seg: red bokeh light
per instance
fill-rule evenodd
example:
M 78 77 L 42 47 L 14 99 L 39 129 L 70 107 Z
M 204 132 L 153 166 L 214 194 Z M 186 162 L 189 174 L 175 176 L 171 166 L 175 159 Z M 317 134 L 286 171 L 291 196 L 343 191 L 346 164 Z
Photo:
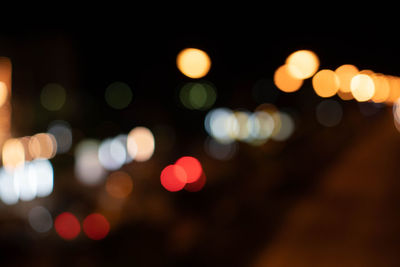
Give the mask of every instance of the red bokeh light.
M 187 183 L 184 188 L 187 191 L 192 192 L 196 192 L 201 190 L 204 186 L 206 182 L 206 177 L 204 173 L 205 172 L 203 172 L 200 177 L 197 181 L 191 183 Z
M 160 178 L 162 186 L 167 190 L 173 192 L 179 191 L 179 190 L 183 189 L 186 184 L 187 180 L 187 175 L 184 169 L 178 165 L 167 165 L 169 166 L 165 167 L 161 173 Z
M 201 164 L 196 158 L 188 156 L 184 156 L 177 160 L 178 161 L 174 164 L 181 166 L 185 171 L 187 175 L 187 183 L 192 183 L 198 180 L 201 176 L 203 171 L 202 168 Z
M 64 212 L 57 216 L 54 223 L 55 229 L 58 235 L 62 238 L 67 240 L 71 240 L 76 238 L 80 232 L 81 229 L 80 224 L 77 218 L 72 213 L 68 212 Z
M 106 237 L 109 232 L 110 228 L 110 226 L 108 221 L 103 215 L 96 213 L 94 213 L 89 215 L 84 219 L 83 224 L 83 230 L 86 235 L 91 239 L 96 240 L 100 240 Z

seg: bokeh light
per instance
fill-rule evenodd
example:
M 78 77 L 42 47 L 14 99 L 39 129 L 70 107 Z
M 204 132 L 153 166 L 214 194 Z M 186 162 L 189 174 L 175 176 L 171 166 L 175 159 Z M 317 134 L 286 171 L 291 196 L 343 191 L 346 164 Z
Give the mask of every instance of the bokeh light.
M 300 50 L 290 54 L 286 60 L 286 64 L 288 65 L 288 70 L 291 76 L 298 79 L 305 79 L 309 78 L 314 75 L 314 73 L 318 70 L 319 66 L 319 60 L 317 55 L 313 52 L 309 50 Z
M 205 118 L 204 123 L 205 129 L 209 135 L 217 140 L 222 143 L 229 143 L 234 141 L 234 139 L 238 134 L 239 130 L 239 126 L 236 118 L 234 114 L 230 109 L 226 108 L 216 108 L 218 109 L 213 109 L 208 112 Z
M 118 110 L 126 108 L 131 102 L 133 97 L 132 91 L 130 87 L 126 83 L 122 82 L 114 82 L 107 87 L 105 91 L 105 99 L 108 105 L 113 108 Z
M 188 82 L 180 89 L 179 96 L 181 102 L 187 109 L 204 110 L 208 109 L 215 103 L 217 95 L 215 88 L 211 83 L 207 82 Z
M 81 230 L 81 227 L 79 222 L 75 215 L 69 212 L 63 212 L 57 216 L 54 222 L 54 226 L 57 233 L 60 237 L 66 240 L 72 240 L 76 238 L 79 234 Z
M 207 138 L 204 144 L 204 147 L 207 154 L 211 157 L 218 160 L 225 161 L 232 159 L 235 155 L 237 151 L 237 146 L 236 142 L 227 143 L 223 143 L 219 142 L 213 138 Z
M 204 77 L 209 72 L 211 65 L 211 61 L 207 53 L 199 49 L 193 48 L 188 48 L 181 51 L 178 55 L 176 61 L 177 66 L 180 71 L 187 77 L 195 79 Z
M 28 220 L 30 225 L 36 232 L 40 233 L 44 233 L 49 231 L 53 226 L 53 220 L 49 210 L 42 206 L 37 206 L 32 208 L 29 212 L 28 216 Z
M 85 218 L 83 222 L 83 230 L 84 232 L 87 236 L 88 237 L 93 240 L 100 240 L 105 238 L 108 234 L 110 230 L 110 225 L 108 221 L 102 214 L 96 213 L 92 213 Z
M 121 171 L 111 173 L 107 178 L 106 183 L 106 192 L 111 196 L 115 198 L 122 199 L 128 197 L 132 191 L 133 187 L 133 184 L 132 179 L 128 173 Z
M 17 203 L 19 199 L 19 190 L 18 186 L 15 182 L 13 175 L 9 172 L 4 169 L 5 168 L 0 168 L 0 197 L 3 202 L 7 205 L 12 205 Z
M 29 152 L 32 158 L 36 159 L 38 158 L 42 158 L 49 159 L 55 156 L 55 155 L 57 151 L 57 143 L 55 138 L 52 134 L 46 133 L 39 133 L 32 136 L 29 140 Z
M 101 164 L 98 158 L 98 153 L 99 143 L 97 140 L 87 139 L 82 141 L 76 146 L 75 151 L 75 175 L 79 181 L 86 185 L 94 185 L 98 184 L 102 181 L 106 174 L 105 170 Z
M 263 110 L 261 110 L 254 112 L 250 117 L 249 123 L 250 127 L 250 133 L 250 138 L 249 142 L 254 145 L 260 145 L 264 143 L 269 139 L 273 132 L 275 125 L 275 123 L 273 117 L 268 112 Z
M 290 74 L 288 69 L 288 65 L 284 65 L 280 66 L 275 72 L 273 77 L 274 83 L 278 89 L 279 88 L 282 91 L 287 93 L 294 92 L 300 89 L 303 84 L 303 80 L 298 78 L 296 78 Z
M 55 111 L 60 110 L 63 106 L 66 100 L 66 92 L 64 88 L 64 87 L 57 83 L 49 83 L 43 87 L 40 97 L 41 103 L 43 107 L 50 111 Z
M 136 127 L 129 132 L 127 139 L 127 150 L 130 155 L 135 161 L 142 162 L 149 160 L 153 154 L 155 149 L 155 143 L 154 136 L 148 128 L 140 126 L 141 127 Z
M 6 101 L 8 97 L 8 89 L 6 84 L 2 81 L 0 81 L 0 107 L 2 107 Z
M 389 97 L 390 93 L 390 85 L 385 75 L 377 73 L 375 75 L 375 73 L 370 76 L 373 80 L 375 86 L 375 90 L 374 94 L 371 99 L 373 102 L 378 103 L 382 103 L 386 101 Z
M 280 111 L 278 112 L 279 122 L 279 127 L 275 127 L 278 129 L 272 134 L 271 139 L 272 139 L 276 141 L 284 141 L 288 139 L 293 133 L 295 129 L 295 124 L 293 119 L 289 114 L 285 112 Z
M 187 177 L 187 183 L 192 183 L 198 180 L 202 174 L 203 172 L 202 166 L 198 159 L 189 156 L 185 156 L 178 159 L 175 164 L 183 168 L 186 173 Z
M 362 102 L 370 100 L 373 96 L 375 92 L 375 88 L 374 83 L 372 79 L 369 75 L 365 74 L 358 74 L 352 78 L 351 83 L 351 91 L 354 97 L 357 101 Z
M 318 96 L 323 97 L 325 98 L 334 96 L 337 92 L 339 88 L 340 83 L 338 78 L 335 72 L 331 70 L 325 69 L 324 69 L 317 72 L 312 79 L 312 83 L 314 90 Z
M 335 126 L 339 124 L 342 118 L 343 112 L 341 105 L 336 101 L 334 100 L 324 100 L 317 105 L 316 110 L 316 117 L 318 122 L 322 125 L 327 127 L 331 127 Z
M 18 187 L 19 195 L 20 200 L 25 201 L 29 201 L 33 200 L 36 196 L 37 194 L 37 183 L 36 176 L 34 172 L 34 168 L 31 164 L 27 163 L 28 164 L 18 166 L 14 171 L 14 175 L 15 185 Z
M 30 171 L 29 175 L 33 175 L 35 176 L 36 186 L 36 193 L 38 197 L 44 197 L 48 196 L 52 193 L 54 184 L 54 174 L 53 167 L 50 161 L 46 159 L 37 159 L 29 163 Z
M 56 153 L 59 154 L 65 153 L 69 151 L 72 145 L 72 131 L 70 126 L 68 122 L 62 121 L 53 121 L 49 126 L 48 130 L 47 132 L 52 135 L 53 135 L 56 141 L 57 146 L 57 150 Z
M 356 75 L 360 72 L 359 71 L 357 67 L 351 64 L 346 64 L 339 66 L 335 71 L 340 83 L 339 90 L 339 91 L 343 93 L 350 93 L 351 91 L 351 79 Z M 343 99 L 346 100 L 348 99 Z
M 162 170 L 160 177 L 161 185 L 167 190 L 171 192 L 174 192 L 179 191 L 183 189 L 187 182 L 187 175 L 185 171 L 181 166 L 177 165 L 173 164 L 175 165 L 169 165 Z
M 98 151 L 98 156 L 100 164 L 106 169 L 109 170 L 116 170 L 120 168 L 126 161 L 126 151 L 123 144 L 118 140 L 116 139 L 110 138 L 106 138 L 108 139 L 103 140 L 100 145 Z
M 201 190 L 205 186 L 206 182 L 206 177 L 203 171 L 201 175 L 196 181 L 189 183 L 186 184 L 184 188 L 184 190 L 191 192 L 197 192 Z
M 2 159 L 3 165 L 6 169 L 11 170 L 23 164 L 25 160 L 25 154 L 24 147 L 20 140 L 19 139 L 11 138 L 13 139 L 8 139 L 4 144 L 2 150 Z

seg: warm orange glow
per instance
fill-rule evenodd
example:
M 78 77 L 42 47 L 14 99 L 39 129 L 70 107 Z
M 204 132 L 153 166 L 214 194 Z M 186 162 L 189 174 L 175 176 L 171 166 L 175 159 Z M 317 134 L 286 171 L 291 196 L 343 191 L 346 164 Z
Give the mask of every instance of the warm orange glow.
M 187 156 L 179 158 L 175 164 L 181 166 L 185 171 L 187 175 L 187 183 L 192 183 L 198 180 L 202 174 L 204 172 L 200 163 L 196 158 L 188 156 Z
M 286 93 L 293 92 L 299 90 L 303 83 L 302 79 L 293 78 L 288 71 L 288 65 L 282 65 L 275 71 L 273 79 L 276 86 L 278 88 L 284 92 L 288 92 Z
M 192 48 L 188 48 L 181 51 L 178 55 L 176 61 L 177 66 L 180 71 L 186 76 L 190 78 L 194 78 L 195 79 L 204 77 L 208 73 L 211 66 L 211 61 L 208 55 L 203 51 L 199 49 Z
M 359 73 L 359 71 L 357 67 L 353 65 L 349 64 L 344 64 L 337 68 L 335 71 L 336 74 L 339 79 L 340 84 L 339 89 L 340 92 L 346 93 L 350 93 L 351 91 L 350 83 L 352 78 Z M 346 100 L 350 100 L 348 99 L 343 99 Z M 349 98 L 352 99 L 352 98 L 353 97 Z
M 8 95 L 8 90 L 6 84 L 4 82 L 0 81 L 0 107 L 4 105 L 3 104 L 6 102 Z
M 29 151 L 29 145 L 30 137 L 26 136 L 26 137 L 19 138 L 19 140 L 23 146 L 24 147 L 25 161 L 31 161 L 33 159 Z
M 393 76 L 386 76 L 389 83 L 390 89 L 389 95 L 386 101 L 387 103 L 391 104 L 395 103 L 400 96 L 400 78 Z
M 340 83 L 338 78 L 335 72 L 331 70 L 325 69 L 323 69 L 316 73 L 312 79 L 312 83 L 314 90 L 318 96 L 323 97 L 329 97 L 334 96 L 337 92 L 339 88 Z
M 23 144 L 17 139 L 8 139 L 4 144 L 2 150 L 2 156 L 3 166 L 8 169 L 12 169 L 24 163 L 25 159 L 25 153 Z
M 168 165 L 168 166 L 164 168 L 162 172 L 160 177 L 161 185 L 167 190 L 173 192 L 179 191 L 185 187 L 187 180 L 187 175 L 184 169 L 178 165 Z
M 106 190 L 109 195 L 115 198 L 119 198 L 120 199 L 125 198 L 132 192 L 133 184 L 130 175 L 125 172 L 121 171 L 116 171 L 118 172 L 111 173 L 107 179 L 106 184 Z
M 147 161 L 153 155 L 155 147 L 155 142 L 154 137 L 152 133 L 148 128 L 144 127 L 137 127 L 129 132 L 127 139 L 127 147 L 129 155 L 135 160 L 140 162 Z
M 339 89 L 337 93 L 338 96 L 343 100 L 350 100 L 354 98 L 351 92 L 344 92 Z
M 300 50 L 293 53 L 287 58 L 286 63 L 288 66 L 288 70 L 291 76 L 298 79 L 304 79 L 309 78 L 314 75 L 314 73 L 318 70 L 319 66 L 319 60 L 317 56 L 314 52 L 307 50 Z
M 53 135 L 46 133 L 40 133 L 35 135 L 30 138 L 28 146 L 29 146 L 29 152 L 32 158 L 44 158 L 48 159 L 54 157 L 56 153 L 57 148 L 56 143 L 56 141 Z
M 11 136 L 10 132 L 11 128 L 11 105 L 10 101 L 11 97 L 11 79 L 12 65 L 10 59 L 5 57 L 0 57 L 0 149 L 5 141 Z
M 376 103 L 380 103 L 384 102 L 389 98 L 390 90 L 390 85 L 387 79 L 384 75 L 380 74 L 374 74 L 370 77 L 372 77 L 375 87 L 375 92 L 371 100 L 375 102 Z
M 374 82 L 370 76 L 366 74 L 359 74 L 355 76 L 354 76 L 351 81 L 351 91 L 355 99 L 359 102 L 364 102 L 369 100 L 373 97 L 375 90 Z

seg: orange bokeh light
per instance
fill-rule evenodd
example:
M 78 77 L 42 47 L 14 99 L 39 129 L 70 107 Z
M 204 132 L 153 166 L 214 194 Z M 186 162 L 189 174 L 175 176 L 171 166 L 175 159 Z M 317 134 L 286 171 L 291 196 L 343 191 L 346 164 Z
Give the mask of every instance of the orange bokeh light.
M 200 177 L 203 171 L 201 164 L 196 158 L 188 156 L 184 156 L 177 160 L 178 161 L 174 164 L 181 166 L 184 170 L 186 172 L 187 178 L 187 183 L 192 183 L 198 180 Z
M 167 190 L 173 192 L 179 191 L 184 188 L 187 182 L 187 175 L 185 171 L 181 166 L 177 165 L 167 165 L 169 166 L 165 167 L 161 173 L 160 180 L 163 187 Z
M 110 174 L 106 182 L 106 190 L 109 195 L 116 198 L 121 198 L 119 199 L 125 198 L 132 192 L 133 184 L 132 180 L 129 174 L 125 172 L 121 171 L 117 171 L 115 172 Z
M 57 149 L 57 144 L 55 138 L 52 134 L 44 133 L 40 133 L 35 135 L 30 138 L 28 146 L 29 148 L 29 152 L 32 158 L 36 159 L 37 158 L 44 158 L 49 159 L 55 156 Z
M 312 83 L 314 90 L 318 96 L 326 98 L 326 97 L 330 97 L 334 96 L 337 92 L 339 88 L 340 83 L 338 78 L 335 72 L 331 70 L 325 69 L 323 69 L 316 73 L 312 80 Z
M 288 70 L 288 65 L 282 65 L 275 71 L 273 79 L 276 86 L 278 88 L 282 91 L 287 93 L 292 92 L 299 90 L 303 83 L 303 80 L 301 79 L 296 78 L 291 75 Z
M 25 154 L 24 147 L 20 140 L 19 139 L 11 138 L 13 139 L 8 139 L 4 144 L 2 150 L 2 159 L 3 165 L 5 168 L 12 169 L 24 163 L 25 161 Z
M 335 71 L 340 83 L 339 90 L 340 91 L 344 93 L 350 93 L 351 91 L 350 83 L 352 78 L 359 73 L 359 71 L 357 67 L 353 65 L 349 64 L 346 64 L 339 66 Z M 347 100 L 349 99 L 345 99 L 343 100 Z
M 288 66 L 288 70 L 291 76 L 298 79 L 305 79 L 309 78 L 314 75 L 314 73 L 318 70 L 319 66 L 319 60 L 316 54 L 309 50 L 300 50 L 295 52 L 294 52 L 286 58 L 286 63 Z
M 107 219 L 102 215 L 98 213 L 94 213 L 89 215 L 84 219 L 83 224 L 83 230 L 86 235 L 91 239 L 96 240 L 100 240 L 104 238 L 108 235 L 110 229 L 110 225 Z
M 56 217 L 54 224 L 57 234 L 62 238 L 66 240 L 71 240 L 76 238 L 79 234 L 81 229 L 80 224 L 77 218 L 72 213 L 68 212 L 64 212 Z
M 199 49 L 193 48 L 188 48 L 183 50 L 179 53 L 177 57 L 176 62 L 178 68 L 185 76 L 196 79 L 204 77 L 209 71 L 211 66 L 211 61 L 207 53 Z

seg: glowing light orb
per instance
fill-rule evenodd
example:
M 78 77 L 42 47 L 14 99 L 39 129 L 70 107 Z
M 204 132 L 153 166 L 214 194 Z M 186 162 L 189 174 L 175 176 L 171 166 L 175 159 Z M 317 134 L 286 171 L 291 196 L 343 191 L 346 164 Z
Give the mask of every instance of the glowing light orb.
M 110 230 L 110 225 L 107 219 L 102 215 L 98 213 L 94 213 L 89 215 L 84 219 L 83 224 L 83 230 L 84 232 L 87 236 L 88 237 L 93 240 L 100 240 L 105 238 L 108 234 Z
M 188 183 L 185 185 L 184 190 L 191 192 L 197 192 L 199 191 L 205 186 L 206 182 L 206 177 L 204 173 L 203 171 L 199 179 L 194 182 Z
M 312 83 L 314 90 L 318 96 L 323 97 L 325 98 L 334 96 L 337 92 L 339 88 L 340 84 L 339 80 L 335 72 L 331 70 L 325 69 L 323 69 L 316 73 L 312 79 Z
M 79 222 L 77 218 L 72 213 L 68 212 L 64 212 L 64 213 L 59 214 L 56 218 L 54 222 L 54 226 L 57 233 L 60 237 L 66 240 L 72 240 L 76 238 L 79 234 L 81 230 L 81 227 Z
M 295 77 L 290 74 L 288 69 L 288 65 L 281 65 L 275 72 L 273 77 L 274 83 L 278 89 L 282 90 L 281 91 L 289 93 L 294 92 L 300 89 L 303 84 L 303 80 Z
M 359 71 L 357 67 L 353 65 L 349 64 L 345 64 L 340 66 L 335 70 L 335 72 L 340 82 L 339 91 L 345 93 L 350 93 L 351 91 L 351 80 L 353 77 L 359 73 Z
M 28 220 L 30 225 L 36 232 L 43 233 L 48 232 L 53 226 L 53 220 L 51 215 L 49 211 L 44 207 L 40 206 L 36 206 L 30 210 L 28 216 Z
M 169 165 L 163 169 L 160 176 L 161 185 L 167 190 L 171 192 L 174 192 L 179 191 L 183 189 L 187 182 L 187 175 L 185 171 L 181 166 L 177 165 Z
M 113 108 L 116 109 L 123 109 L 125 108 L 131 103 L 133 96 L 131 88 L 126 83 L 120 82 L 114 82 L 107 87 L 105 93 L 105 99 L 108 105 Z
M 149 160 L 154 153 L 155 145 L 154 135 L 152 133 L 148 128 L 144 127 L 136 127 L 129 132 L 127 139 L 127 148 L 128 152 L 132 158 L 136 161 L 141 162 Z
M 355 76 L 354 76 L 351 81 L 351 91 L 355 99 L 360 102 L 364 102 L 370 100 L 373 96 L 375 92 L 375 87 L 374 83 L 372 79 L 369 75 L 365 74 L 359 74 Z
M 203 170 L 201 164 L 196 158 L 188 156 L 185 156 L 178 159 L 175 164 L 183 168 L 186 173 L 187 177 L 187 183 L 192 183 L 198 180 L 202 174 Z
M 300 50 L 295 52 L 288 56 L 286 63 L 288 66 L 288 70 L 291 76 L 298 79 L 304 79 L 309 78 L 314 75 L 314 73 L 318 70 L 319 64 L 319 60 L 317 55 L 313 52 L 309 50 Z
M 211 65 L 211 61 L 207 53 L 199 49 L 193 48 L 188 48 L 181 51 L 178 55 L 176 61 L 177 66 L 180 71 L 187 77 L 195 79 L 203 77 L 209 72 Z

